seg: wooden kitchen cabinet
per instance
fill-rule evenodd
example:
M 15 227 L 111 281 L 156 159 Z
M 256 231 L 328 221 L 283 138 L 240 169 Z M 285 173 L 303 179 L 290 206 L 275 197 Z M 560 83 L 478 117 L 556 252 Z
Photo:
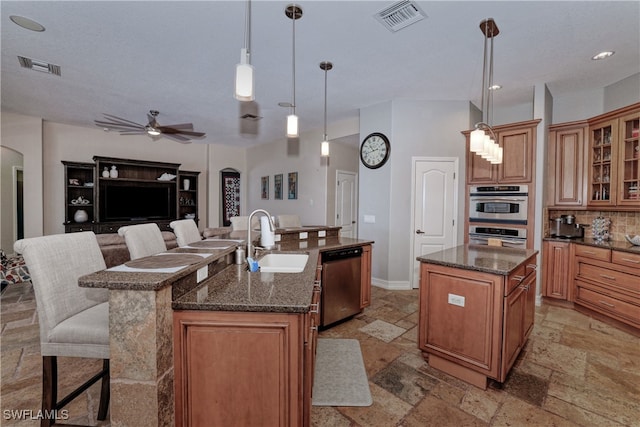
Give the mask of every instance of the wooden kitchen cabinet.
M 542 293 L 544 297 L 572 301 L 573 295 L 571 283 L 572 281 L 570 273 L 570 253 L 571 245 L 569 242 L 547 241 L 543 241 L 543 280 Z
M 588 207 L 598 209 L 636 210 L 640 209 L 640 195 L 638 188 L 640 181 L 640 139 L 638 135 L 640 127 L 640 102 L 594 118 L 589 121 L 588 201 Z
M 503 382 L 521 351 L 533 327 L 535 303 L 536 260 L 533 255 L 507 276 L 421 262 L 419 329 L 419 348 L 428 355 L 428 362 L 430 366 L 448 373 L 481 388 L 486 388 L 487 377 Z
M 595 312 L 616 320 L 640 331 L 640 254 L 575 244 L 575 255 L 573 259 L 573 264 L 576 307 L 584 307 Z
M 360 308 L 363 309 L 371 305 L 371 273 L 372 245 L 364 245 L 361 258 L 361 299 Z
M 503 163 L 495 166 L 469 150 L 470 131 L 462 132 L 466 137 L 467 165 L 467 184 L 494 184 L 529 183 L 533 182 L 535 166 L 536 129 L 540 119 L 493 127 L 498 143 L 503 149 Z
M 585 208 L 587 204 L 587 188 L 586 181 L 588 174 L 587 165 L 589 152 L 586 148 L 588 127 L 588 120 L 572 122 L 549 126 L 549 143 L 547 169 L 549 175 L 547 190 L 548 199 L 546 204 L 550 207 L 570 208 L 575 209 Z
M 305 374 L 310 372 L 305 363 L 312 363 L 312 348 L 305 359 L 305 343 L 313 337 L 313 313 L 263 313 L 199 311 L 174 311 L 175 392 L 176 396 L 175 421 L 177 426 L 218 426 L 235 425 L 258 426 L 303 426 L 305 407 L 310 408 L 310 384 L 305 385 Z

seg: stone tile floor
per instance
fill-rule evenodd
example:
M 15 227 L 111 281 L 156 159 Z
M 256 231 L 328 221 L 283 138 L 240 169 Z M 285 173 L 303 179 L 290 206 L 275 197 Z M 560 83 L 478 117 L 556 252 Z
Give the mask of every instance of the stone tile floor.
M 354 318 L 320 333 L 320 337 L 354 338 L 359 340 L 374 402 L 371 407 L 312 407 L 312 426 L 375 426 L 640 426 L 640 339 L 569 309 L 547 305 L 537 307 L 534 331 L 502 389 L 493 386 L 484 391 L 430 368 L 417 348 L 418 291 L 390 291 L 373 287 L 373 305 Z M 33 292 L 29 284 L 7 288 L 1 296 L 1 426 L 38 426 L 40 421 L 34 419 L 40 407 L 41 379 L 41 358 L 39 352 L 39 336 Z M 100 389 L 95 384 L 69 407 L 67 423 L 108 426 L 108 422 L 95 423 Z M 59 375 L 63 382 L 61 394 L 65 393 L 64 383 L 74 381 L 81 375 L 99 370 L 100 364 L 61 357 Z

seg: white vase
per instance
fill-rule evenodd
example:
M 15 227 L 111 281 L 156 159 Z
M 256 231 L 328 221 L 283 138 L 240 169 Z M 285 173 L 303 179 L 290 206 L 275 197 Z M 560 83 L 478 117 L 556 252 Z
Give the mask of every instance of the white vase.
M 189 190 L 190 188 L 190 180 L 188 179 L 184 179 L 183 182 L 183 189 L 185 190 Z
M 102 173 L 102 177 L 107 178 L 111 175 L 110 174 L 108 169 L 105 165 L 103 172 Z
M 117 170 L 115 165 L 114 164 L 111 168 L 110 175 L 111 178 L 117 178 L 118 176 L 118 170 Z
M 81 209 L 80 209 L 75 212 L 74 217 L 74 221 L 77 223 L 83 223 L 87 221 L 88 219 L 88 214 L 85 210 Z

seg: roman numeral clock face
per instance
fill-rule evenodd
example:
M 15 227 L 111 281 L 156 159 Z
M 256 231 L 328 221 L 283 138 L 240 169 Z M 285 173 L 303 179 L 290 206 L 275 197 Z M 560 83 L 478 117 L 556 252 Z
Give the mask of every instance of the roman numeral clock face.
M 360 157 L 363 165 L 371 169 L 379 168 L 385 164 L 389 157 L 390 153 L 390 144 L 388 138 L 384 135 L 380 133 L 372 133 L 365 138 L 360 148 Z

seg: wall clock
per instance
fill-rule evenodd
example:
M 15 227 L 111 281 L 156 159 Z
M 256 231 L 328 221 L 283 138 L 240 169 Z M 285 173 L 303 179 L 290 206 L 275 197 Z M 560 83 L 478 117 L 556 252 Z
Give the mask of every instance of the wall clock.
M 377 169 L 384 165 L 387 161 L 390 154 L 390 146 L 389 139 L 382 133 L 375 132 L 367 136 L 363 141 L 360 148 L 360 158 L 364 166 L 365 166 L 371 169 Z

